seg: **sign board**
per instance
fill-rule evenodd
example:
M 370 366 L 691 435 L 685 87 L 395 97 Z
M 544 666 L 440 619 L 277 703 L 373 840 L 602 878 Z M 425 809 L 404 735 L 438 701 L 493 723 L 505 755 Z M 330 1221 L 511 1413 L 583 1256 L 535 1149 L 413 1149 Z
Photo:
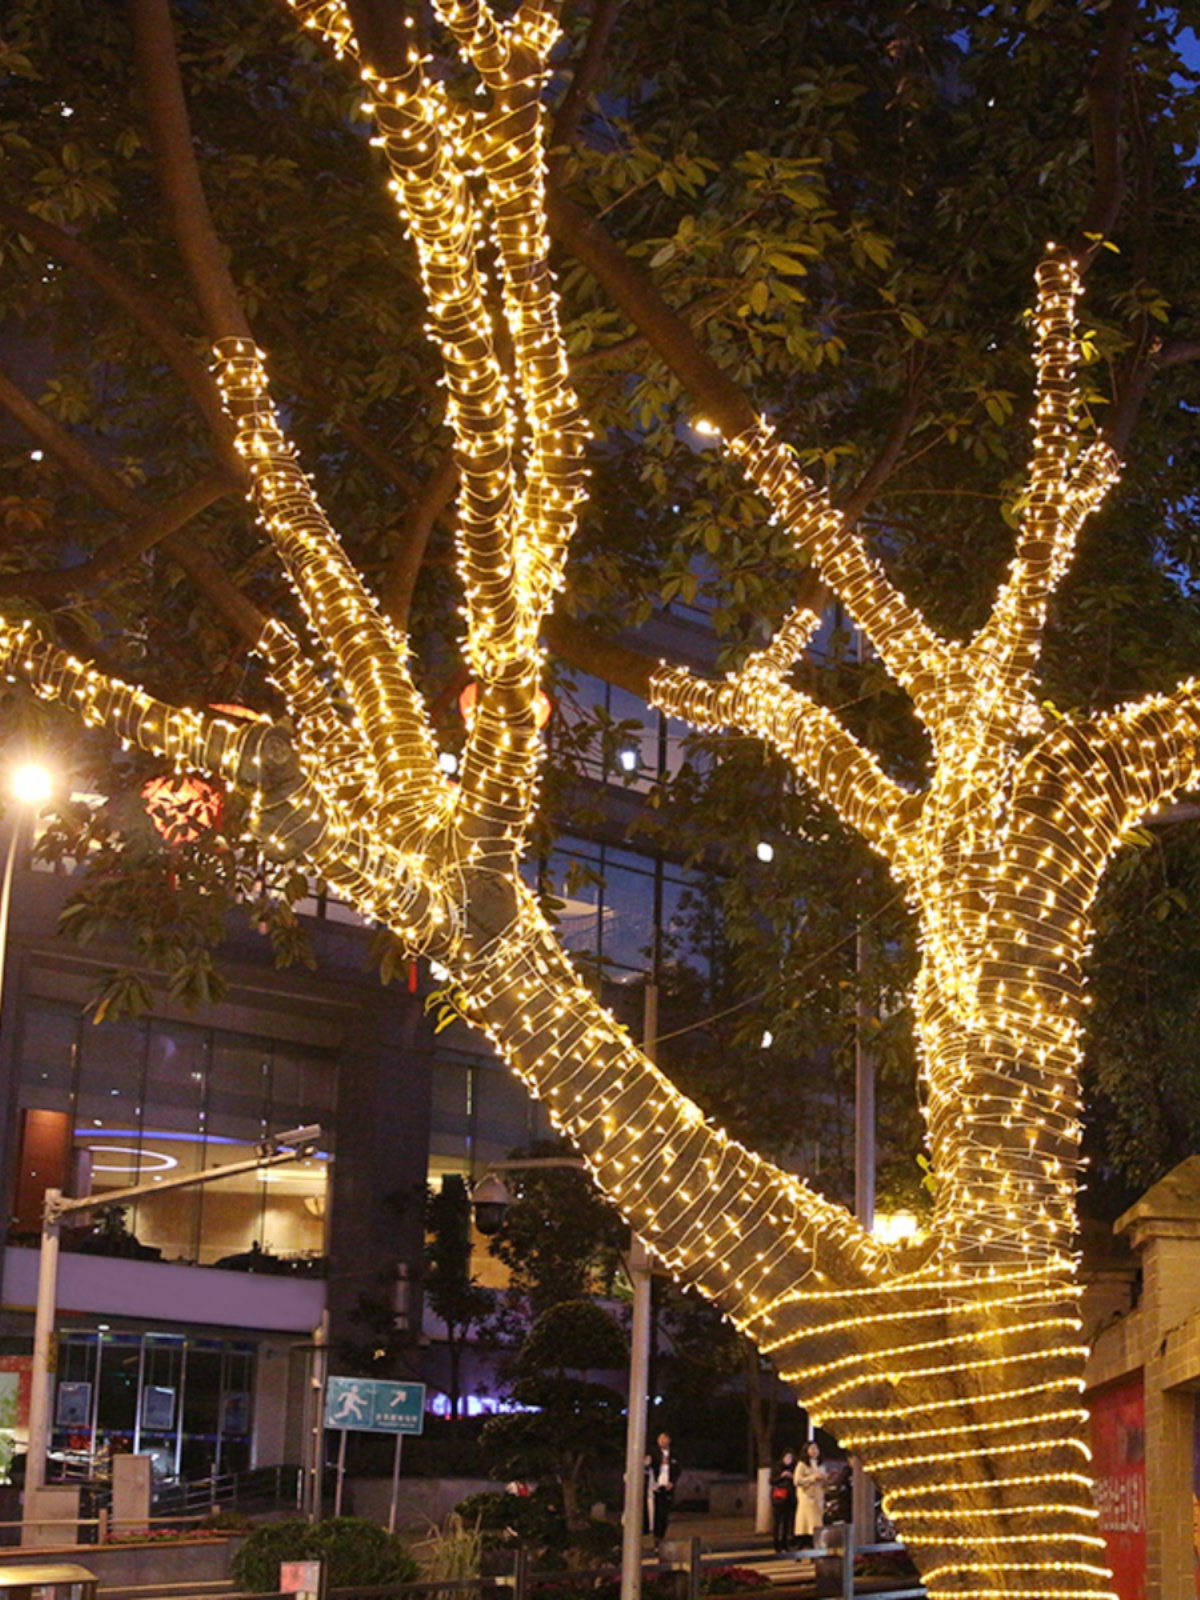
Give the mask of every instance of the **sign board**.
M 324 1421 L 325 1428 L 359 1431 L 375 1431 L 396 1434 L 422 1434 L 426 1388 L 425 1384 L 338 1376 L 330 1376 L 326 1383 Z
M 280 1563 L 279 1591 L 283 1594 L 291 1594 L 303 1597 L 309 1597 L 313 1600 L 319 1595 L 321 1586 L 321 1561 L 295 1561 Z
M 1143 1379 L 1140 1373 L 1089 1395 L 1098 1531 L 1103 1537 L 1119 1600 L 1143 1600 L 1146 1594 L 1147 1554 L 1145 1448 L 1145 1407 Z
M 61 1428 L 88 1428 L 90 1421 L 92 1386 L 90 1382 L 60 1382 L 57 1387 L 55 1419 L 55 1426 Z

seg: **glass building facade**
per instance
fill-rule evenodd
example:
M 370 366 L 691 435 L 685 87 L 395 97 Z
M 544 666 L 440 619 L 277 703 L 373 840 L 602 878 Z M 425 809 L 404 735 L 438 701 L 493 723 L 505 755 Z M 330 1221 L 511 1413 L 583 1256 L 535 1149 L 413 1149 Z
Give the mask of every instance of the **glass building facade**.
M 94 1026 L 76 1005 L 28 996 L 22 1010 L 18 1049 L 22 1066 L 17 1102 L 28 1132 L 30 1111 L 59 1121 L 95 1194 L 254 1158 L 257 1145 L 271 1133 L 316 1123 L 325 1131 L 321 1150 L 306 1160 L 152 1198 L 126 1209 L 123 1227 L 162 1260 L 210 1265 L 257 1250 L 281 1262 L 314 1262 L 323 1255 L 327 1160 L 333 1149 L 337 1080 L 335 1051 L 159 1018 L 113 1021 Z

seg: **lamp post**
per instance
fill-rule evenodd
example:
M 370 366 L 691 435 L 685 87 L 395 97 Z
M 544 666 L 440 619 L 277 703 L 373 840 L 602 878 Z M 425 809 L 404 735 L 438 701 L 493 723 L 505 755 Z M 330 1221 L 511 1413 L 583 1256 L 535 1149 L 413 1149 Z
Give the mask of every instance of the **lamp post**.
M 24 1508 L 25 1542 L 37 1522 L 37 1495 L 45 1487 L 50 1408 L 50 1351 L 55 1317 L 60 1230 L 65 1217 L 92 1212 L 181 1188 L 205 1184 L 242 1173 L 264 1169 L 305 1158 L 317 1146 L 322 1134 L 321 1126 L 313 1124 L 271 1136 L 260 1145 L 254 1158 L 100 1194 L 67 1199 L 56 1187 L 45 1190 L 36 1305 Z
M 50 770 L 35 762 L 25 762 L 9 774 L 7 785 L 9 796 L 19 809 L 11 820 L 0 891 L 0 1007 L 2 1003 L 13 880 L 22 824 L 25 816 L 46 802 L 52 793 L 53 779 Z
M 621 1600 L 638 1600 L 641 1588 L 642 1539 L 645 1443 L 651 1333 L 651 1263 L 646 1247 L 636 1235 L 631 1237 L 627 1268 L 633 1291 L 633 1314 L 631 1331 L 624 1487 Z M 535 1169 L 586 1169 L 581 1158 L 563 1156 L 494 1162 L 471 1193 L 477 1229 L 487 1237 L 499 1233 L 512 1196 L 499 1173 Z

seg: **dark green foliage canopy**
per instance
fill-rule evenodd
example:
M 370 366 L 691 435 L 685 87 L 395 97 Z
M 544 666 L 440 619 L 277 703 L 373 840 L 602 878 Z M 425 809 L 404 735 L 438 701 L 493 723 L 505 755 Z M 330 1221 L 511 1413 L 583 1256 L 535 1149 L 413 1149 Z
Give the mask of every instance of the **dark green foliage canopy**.
M 1157 10 L 1127 0 L 813 5 L 801 0 L 626 0 L 595 66 L 586 45 L 613 13 L 606 0 L 579 0 L 564 11 L 570 38 L 551 89 L 570 108 L 552 159 L 553 211 L 569 342 L 594 435 L 592 497 L 559 611 L 632 641 L 664 609 L 711 632 L 717 664 L 735 663 L 780 618 L 796 589 L 791 553 L 733 467 L 692 425 L 710 413 L 767 412 L 804 462 L 859 514 L 880 559 L 938 625 L 963 634 L 981 619 L 1009 555 L 1032 378 L 1026 315 L 1043 242 L 1067 236 L 1093 254 L 1086 303 L 1093 417 L 1115 423 L 1128 467 L 1055 604 L 1044 663 L 1044 696 L 1065 716 L 1169 684 L 1197 664 L 1198 195 L 1195 3 Z M 203 374 L 209 335 L 154 176 L 162 150 L 134 40 L 139 9 L 61 0 L 12 0 L 6 15 L 0 211 L 1 603 L 166 698 L 277 709 L 230 596 L 291 618 L 293 603 L 251 522 Z M 291 429 L 342 538 L 369 580 L 409 622 L 425 688 L 453 748 L 459 670 L 442 394 L 412 267 L 366 138 L 352 78 L 319 55 L 271 0 L 189 0 L 172 8 L 196 151 L 232 285 L 269 360 Z M 822 1091 L 823 1182 L 845 1163 L 837 1141 L 860 999 L 882 1073 L 885 1144 L 914 1182 L 913 1060 L 901 998 L 913 962 L 903 908 L 874 862 L 755 748 L 717 737 L 694 740 L 684 771 L 645 808 L 638 836 L 712 872 L 710 970 L 665 960 L 663 1064 L 736 1133 L 767 1152 L 811 1166 L 811 1104 Z M 305 887 L 237 848 L 237 816 L 197 845 L 167 851 L 140 819 L 138 794 L 150 768 L 23 701 L 4 709 L 9 740 L 57 739 L 79 785 L 110 797 L 100 812 L 68 809 L 50 850 L 94 853 L 94 873 L 70 916 L 82 939 L 120 926 L 185 1001 L 220 993 L 210 946 L 225 914 L 239 903 L 284 961 L 307 958 L 291 902 Z M 1189 846 L 1180 836 L 1137 850 L 1107 893 L 1092 1033 L 1093 1141 L 1101 1168 L 1148 1182 L 1200 1138 L 1191 1045 L 1200 1004 Z M 833 617 L 808 682 L 903 777 L 922 773 L 929 753 L 888 681 Z M 577 626 L 553 641 L 567 671 L 606 671 Z M 114 975 L 99 1002 L 112 1014 L 145 1002 L 135 972 Z M 564 732 L 553 744 L 568 769 L 587 752 Z M 596 249 L 596 223 L 625 256 L 617 269 Z M 752 859 L 762 834 L 777 846 L 769 869 Z M 547 793 L 573 792 L 560 771 Z

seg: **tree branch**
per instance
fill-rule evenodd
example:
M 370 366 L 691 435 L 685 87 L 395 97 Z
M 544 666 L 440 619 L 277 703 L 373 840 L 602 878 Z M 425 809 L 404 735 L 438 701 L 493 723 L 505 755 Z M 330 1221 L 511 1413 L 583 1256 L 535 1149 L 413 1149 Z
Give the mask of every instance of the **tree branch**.
M 399 548 L 386 573 L 381 588 L 381 604 L 385 613 L 397 628 L 407 633 L 412 600 L 428 542 L 438 517 L 452 501 L 459 481 L 458 463 L 452 451 L 447 453 L 443 460 L 412 498 L 398 528 Z
M 1114 0 L 1109 9 L 1104 38 L 1087 82 L 1086 90 L 1095 174 L 1091 199 L 1079 227 L 1080 238 L 1076 253 L 1085 272 L 1104 241 L 1113 229 L 1125 194 L 1125 179 L 1121 123 L 1122 99 L 1125 75 L 1139 10 L 1139 0 Z
M 1090 756 L 1089 788 L 1105 792 L 1113 809 L 1111 849 L 1116 847 L 1121 833 L 1182 791 L 1195 788 L 1200 781 L 1200 680 L 1188 680 L 1169 695 L 1152 695 L 1090 722 L 1087 745 Z
M 1118 461 L 1109 441 L 1100 440 L 1081 450 L 1076 373 L 1080 352 L 1075 327 L 1075 303 L 1082 289 L 1076 262 L 1062 252 L 1052 252 L 1038 267 L 1037 340 L 1036 344 L 1037 394 L 1032 462 L 1014 558 L 986 625 L 978 632 L 967 653 L 977 686 L 987 679 L 986 696 L 995 714 L 1008 719 L 1011 732 L 1026 706 L 1029 681 L 1040 653 L 1048 601 L 1067 572 L 1081 525 L 1098 508 L 1117 475 Z
M 855 527 L 875 496 L 896 469 L 917 417 L 923 395 L 920 379 L 923 360 L 918 354 L 909 372 L 904 402 L 894 419 L 887 438 L 876 457 L 853 490 L 839 505 L 848 527 Z
M 247 831 L 260 840 L 268 854 L 281 861 L 304 857 L 352 899 L 364 915 L 385 919 L 414 948 L 444 949 L 456 930 L 459 913 L 424 865 L 379 841 L 376 832 L 346 820 L 328 791 L 317 763 L 302 764 L 284 730 L 268 724 L 230 720 L 216 713 L 172 706 L 58 649 L 27 622 L 9 626 L 0 618 L 0 671 L 29 684 L 40 696 L 63 703 L 88 726 L 104 728 L 141 749 L 216 776 L 250 798 Z
M 151 132 L 151 148 L 171 230 L 192 285 L 211 340 L 227 337 L 251 338 L 249 326 L 236 291 L 224 253 L 214 228 L 197 165 L 169 9 L 169 0 L 130 0 L 138 74 Z
M 148 550 L 183 527 L 208 506 L 240 489 L 223 470 L 217 469 L 151 510 L 144 510 L 126 533 L 108 540 L 91 557 L 68 568 L 52 570 L 43 569 L 0 574 L 0 595 L 21 595 L 53 604 L 103 586 L 106 582 Z M 0 387 L 7 386 L 7 380 L 0 376 Z
M 904 790 L 884 773 L 875 758 L 859 744 L 833 713 L 783 681 L 819 623 L 817 614 L 797 609 L 782 626 L 769 647 L 751 656 L 740 671 L 722 683 L 701 680 L 678 668 L 661 669 L 652 676 L 651 701 L 663 710 L 702 728 L 729 727 L 759 736 L 789 762 L 856 832 L 890 863 L 897 862 L 897 838 L 916 818 L 922 798 Z
M 577 618 L 552 613 L 543 620 L 542 635 L 555 655 L 568 664 L 601 678 L 608 683 L 624 688 L 644 701 L 650 700 L 652 678 L 662 664 L 660 660 L 621 644 L 593 624 Z
M 1104 430 L 1104 436 L 1118 457 L 1126 452 L 1139 414 L 1155 375 L 1170 368 L 1200 360 L 1200 340 L 1179 340 L 1163 346 L 1152 345 L 1141 359 L 1127 373 L 1119 394 L 1111 408 Z
M 744 392 L 698 345 L 690 328 L 662 298 L 648 271 L 628 258 L 600 223 L 554 188 L 548 195 L 547 210 L 551 231 L 601 283 L 631 323 L 640 330 L 651 347 L 689 392 L 705 415 L 728 439 L 756 426 L 758 413 Z
M 575 136 L 586 104 L 599 79 L 603 65 L 605 52 L 623 0 L 595 0 L 591 25 L 584 49 L 567 90 L 555 113 L 549 136 L 550 149 L 561 152 L 551 160 L 560 163 L 562 150 Z
M 785 448 L 766 431 L 748 397 L 701 349 L 692 332 L 662 299 L 647 272 L 627 258 L 603 228 L 560 193 L 552 192 L 547 203 L 553 232 L 599 280 L 699 404 L 709 421 L 715 423 L 759 490 L 769 499 L 790 531 L 798 553 L 811 559 L 871 640 L 887 667 L 910 692 L 920 714 L 946 648 L 889 582 L 881 567 L 870 558 L 848 519 L 803 475 Z M 856 517 L 866 505 L 865 497 L 858 497 Z
M 216 346 L 217 381 L 236 429 L 235 444 L 249 468 L 260 520 L 294 582 L 311 628 L 334 663 L 373 757 L 380 820 L 386 812 L 395 825 L 391 838 L 405 848 L 410 834 L 424 836 L 435 797 L 446 799 L 446 786 L 437 769 L 435 749 L 422 702 L 408 668 L 406 641 L 384 620 L 341 546 L 280 427 L 260 355 L 252 341 L 230 339 Z

